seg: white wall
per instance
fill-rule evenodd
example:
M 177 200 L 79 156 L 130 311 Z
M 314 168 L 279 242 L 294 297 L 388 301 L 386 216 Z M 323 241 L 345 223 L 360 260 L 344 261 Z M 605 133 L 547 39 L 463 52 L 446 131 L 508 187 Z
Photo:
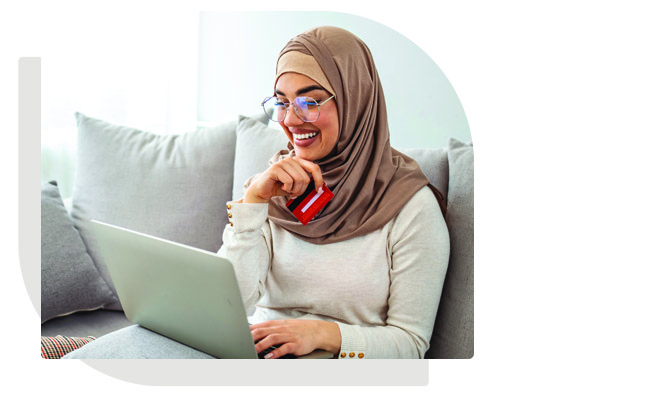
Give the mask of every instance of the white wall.
M 41 67 L 42 97 L 41 180 L 57 179 L 63 197 L 69 197 L 72 193 L 75 169 L 76 125 L 73 113 L 78 112 L 117 124 L 129 126 L 162 134 L 179 133 L 196 129 L 196 106 L 198 43 L 198 12 L 191 10 L 158 11 L 154 14 L 130 13 L 108 7 L 100 13 L 74 13 L 59 16 L 58 30 L 50 36 L 44 34 Z
M 198 117 L 203 124 L 210 125 L 226 119 L 236 118 L 238 114 L 253 114 L 262 112 L 260 105 L 262 99 L 272 93 L 277 56 L 288 40 L 310 28 L 322 25 L 334 25 L 348 30 L 360 37 L 369 47 L 374 57 L 386 97 L 392 145 L 397 148 L 416 147 L 445 147 L 450 136 L 466 142 L 471 140 L 469 128 L 462 106 L 451 85 L 433 60 L 411 41 L 388 27 L 368 19 L 349 14 L 329 12 L 203 12 L 200 16 L 199 79 L 198 98 Z

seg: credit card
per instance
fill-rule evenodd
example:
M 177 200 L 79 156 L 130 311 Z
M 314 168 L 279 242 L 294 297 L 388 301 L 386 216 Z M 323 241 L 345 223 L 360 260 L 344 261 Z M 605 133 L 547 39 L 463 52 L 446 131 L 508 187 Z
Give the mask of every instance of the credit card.
M 286 205 L 288 209 L 292 212 L 303 225 L 307 225 L 314 217 L 334 196 L 332 192 L 323 184 L 322 191 L 316 190 L 313 178 L 304 193 L 300 196 L 289 201 Z

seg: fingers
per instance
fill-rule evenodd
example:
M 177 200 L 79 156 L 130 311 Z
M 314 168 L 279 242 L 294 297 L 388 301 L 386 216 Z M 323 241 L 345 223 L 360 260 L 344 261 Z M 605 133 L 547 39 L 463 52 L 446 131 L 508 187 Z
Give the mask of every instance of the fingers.
M 291 194 L 297 185 L 295 185 L 296 180 L 295 173 L 293 170 L 285 168 L 278 166 L 274 171 L 276 183 L 276 189 L 273 194 L 274 196 L 286 194 Z
M 275 164 L 272 168 L 275 167 L 277 180 L 281 184 L 279 188 L 281 190 L 275 195 L 288 195 L 294 197 L 303 194 L 307 188 L 311 179 L 310 176 L 313 177 L 315 186 L 317 189 L 322 187 L 324 183 L 320 168 L 317 164 L 296 157 L 292 157 Z
M 268 353 L 264 358 L 278 358 L 288 354 L 293 354 L 298 355 L 305 354 L 313 350 L 313 346 L 306 342 L 304 329 L 309 325 L 303 321 L 277 320 L 275 321 L 268 321 L 250 326 L 257 353 L 262 352 L 272 346 L 276 346 L 277 348 Z
M 320 189 L 324 185 L 324 181 L 322 175 L 320 167 L 316 164 L 312 162 L 302 159 L 296 157 L 294 160 L 300 164 L 300 165 L 305 171 L 309 172 L 314 180 L 315 188 Z
M 255 345 L 256 352 L 260 353 L 272 346 L 277 346 L 277 348 L 265 355 L 265 358 L 278 358 L 286 354 L 291 353 L 291 349 L 294 345 L 289 343 L 292 339 L 291 335 L 287 334 L 288 333 L 277 332 L 278 327 L 262 328 L 254 329 L 254 326 L 251 326 L 251 331 Z
M 274 349 L 271 353 L 272 355 L 266 358 L 277 358 L 280 347 L 285 347 L 287 342 L 289 341 L 289 337 L 285 334 L 274 333 L 267 336 L 262 339 L 255 344 L 256 353 L 260 353 L 265 350 L 272 346 L 278 346 L 278 349 Z M 282 355 L 286 354 L 287 349 L 282 350 Z
M 290 157 L 272 165 L 250 185 L 244 196 L 244 202 L 268 202 L 273 196 L 287 196 L 296 197 L 302 195 L 308 186 L 312 177 L 316 188 L 320 189 L 324 184 L 320 167 L 316 164 L 306 160 L 295 157 Z
M 283 181 L 284 184 L 282 188 L 286 193 L 292 196 L 299 196 L 305 191 L 310 181 L 310 178 L 307 172 L 299 163 L 292 159 L 290 161 L 284 162 L 281 166 L 287 174 L 291 177 L 291 181 Z
M 285 344 L 272 351 L 265 355 L 266 360 L 267 359 L 276 359 L 281 357 L 287 354 L 294 354 L 296 346 L 292 343 L 285 343 Z
M 258 354 L 272 346 L 278 347 L 272 350 L 267 358 L 278 358 L 288 354 L 299 356 L 310 353 L 316 349 L 321 349 L 335 353 L 339 353 L 341 346 L 341 336 L 339 326 L 333 322 L 319 320 L 299 319 L 288 319 L 284 320 L 270 320 L 249 326 Z

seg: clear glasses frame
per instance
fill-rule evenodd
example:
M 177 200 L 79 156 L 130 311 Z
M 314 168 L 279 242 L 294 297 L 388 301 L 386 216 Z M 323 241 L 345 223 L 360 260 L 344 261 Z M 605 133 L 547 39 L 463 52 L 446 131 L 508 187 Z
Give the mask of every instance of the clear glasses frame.
M 274 99 L 278 100 L 273 103 L 280 103 L 284 104 L 285 109 L 292 105 L 295 113 L 302 121 L 307 122 L 314 122 L 318 120 L 320 116 L 320 106 L 326 103 L 330 100 L 336 96 L 333 95 L 319 104 L 315 99 L 305 96 L 298 97 L 292 102 L 281 102 L 276 96 L 272 96 L 265 98 L 261 105 L 266 115 L 273 121 L 280 122 L 276 115 L 271 111 L 269 114 L 266 103 Z M 311 119 L 307 119 L 305 116 L 308 110 L 302 109 L 296 105 L 296 102 L 304 104 L 316 104 L 318 112 L 315 118 Z M 286 118 L 287 114 L 285 110 L 285 114 L 282 121 Z

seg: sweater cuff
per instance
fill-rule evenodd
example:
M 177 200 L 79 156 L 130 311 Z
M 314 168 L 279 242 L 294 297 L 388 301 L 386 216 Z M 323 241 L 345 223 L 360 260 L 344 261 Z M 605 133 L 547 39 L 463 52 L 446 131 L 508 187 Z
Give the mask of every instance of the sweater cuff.
M 359 326 L 355 326 L 336 322 L 339 327 L 341 335 L 341 349 L 338 355 L 338 359 L 358 359 L 371 358 L 367 351 L 367 344 L 364 336 Z
M 232 201 L 227 203 L 229 221 L 229 225 L 228 229 L 230 229 L 237 233 L 249 231 L 255 231 L 261 229 L 268 216 L 268 203 L 244 203 L 240 201 Z

